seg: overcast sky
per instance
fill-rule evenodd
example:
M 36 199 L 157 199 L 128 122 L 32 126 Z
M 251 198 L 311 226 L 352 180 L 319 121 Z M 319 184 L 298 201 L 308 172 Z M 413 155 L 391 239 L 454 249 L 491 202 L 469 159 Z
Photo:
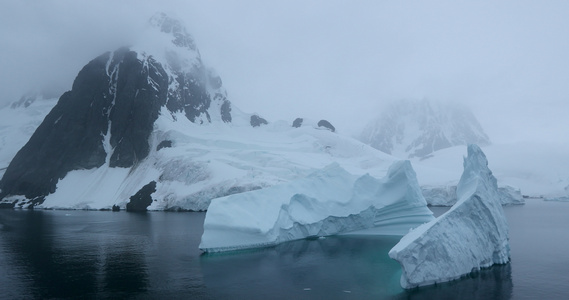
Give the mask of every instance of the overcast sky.
M 0 105 L 16 100 L 27 90 L 47 85 L 62 91 L 69 89 L 77 72 L 90 60 L 106 51 L 131 43 L 146 20 L 159 10 L 183 20 L 194 37 L 204 61 L 219 72 L 233 104 L 249 114 L 255 112 L 271 121 L 282 119 L 292 122 L 295 117 L 326 118 L 342 132 L 353 133 L 379 112 L 383 102 L 401 99 L 427 99 L 463 102 L 470 106 L 493 141 L 534 140 L 569 142 L 569 1 L 278 1 L 95 1 L 61 0 L 53 1 L 3 0 L 0 4 Z

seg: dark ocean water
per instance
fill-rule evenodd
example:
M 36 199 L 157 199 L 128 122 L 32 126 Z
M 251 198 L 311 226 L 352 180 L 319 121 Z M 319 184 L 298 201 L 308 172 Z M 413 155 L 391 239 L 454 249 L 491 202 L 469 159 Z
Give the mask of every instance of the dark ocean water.
M 454 282 L 407 291 L 399 287 L 400 266 L 387 256 L 387 251 L 398 242 L 398 237 L 349 237 L 345 236 L 290 242 L 271 248 L 225 254 L 203 255 L 198 249 L 205 213 L 176 213 L 152 212 L 141 214 L 121 212 L 0 210 L 0 299 L 68 298 L 197 299 L 569 299 L 569 240 L 566 233 L 569 228 L 569 203 L 545 202 L 534 200 L 523 206 L 505 208 L 510 227 L 512 258 L 511 264 L 492 267 Z M 434 208 L 436 215 L 446 210 Z

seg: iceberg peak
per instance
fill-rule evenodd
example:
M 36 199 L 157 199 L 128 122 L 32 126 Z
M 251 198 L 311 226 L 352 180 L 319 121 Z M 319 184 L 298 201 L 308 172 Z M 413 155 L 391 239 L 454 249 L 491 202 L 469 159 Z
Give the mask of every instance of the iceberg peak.
M 497 185 L 497 181 L 488 167 L 488 162 L 483 152 L 477 145 L 471 144 L 468 148 L 468 155 L 464 160 L 464 171 L 457 188 L 458 202 L 448 211 L 431 222 L 422 225 L 402 238 L 400 242 L 391 249 L 389 256 L 401 264 L 403 271 L 401 278 L 401 285 L 405 288 L 410 288 L 454 280 L 471 272 L 477 270 L 497 264 L 503 264 L 509 262 L 510 252 L 507 222 L 500 201 Z
M 422 195 L 410 162 L 394 162 L 384 179 L 377 179 L 367 174 L 359 177 L 346 171 L 339 164 L 334 163 L 303 178 L 284 184 L 262 189 L 215 199 L 211 203 L 206 216 L 200 249 L 210 252 L 215 252 L 269 246 L 288 241 L 310 237 L 349 233 L 356 234 L 382 234 L 403 235 L 411 228 L 434 219 Z

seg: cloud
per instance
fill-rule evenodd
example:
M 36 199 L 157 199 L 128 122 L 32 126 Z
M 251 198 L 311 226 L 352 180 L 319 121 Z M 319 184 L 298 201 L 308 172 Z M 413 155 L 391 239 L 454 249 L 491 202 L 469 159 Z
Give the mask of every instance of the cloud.
M 101 53 L 135 41 L 145 21 L 156 11 L 163 11 L 181 18 L 195 38 L 204 60 L 219 72 L 233 104 L 248 112 L 256 112 L 270 120 L 282 119 L 290 121 L 297 117 L 326 118 L 341 132 L 349 133 L 356 131 L 378 113 L 383 102 L 403 98 L 424 98 L 463 102 L 472 107 L 494 142 L 521 139 L 562 140 L 569 123 L 564 117 L 569 111 L 569 102 L 566 84 L 569 80 L 569 21 L 565 14 L 569 6 L 566 2 L 502 1 L 457 2 L 453 1 L 288 1 L 160 1 L 12 1 L 2 1 L 0 12 L 0 33 L 4 42 L 0 52 L 0 79 L 4 87 L 0 94 L 0 103 L 17 100 L 23 92 L 47 85 L 69 90 L 75 76 L 82 66 Z

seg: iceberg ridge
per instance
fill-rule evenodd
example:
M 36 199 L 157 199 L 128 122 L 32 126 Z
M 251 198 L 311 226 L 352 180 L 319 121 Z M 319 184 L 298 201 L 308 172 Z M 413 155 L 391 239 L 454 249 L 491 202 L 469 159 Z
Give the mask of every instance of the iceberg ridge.
M 501 204 L 496 179 L 488 167 L 487 159 L 481 149 L 475 145 L 468 145 L 468 155 L 464 160 L 464 171 L 457 187 L 458 202 L 447 212 L 436 219 L 417 228 L 402 238 L 400 242 L 391 249 L 389 256 L 401 264 L 403 271 L 401 278 L 401 285 L 405 288 L 410 288 L 454 280 L 471 272 L 497 264 L 503 264 L 509 262 L 510 254 L 508 231 L 508 227 Z
M 216 199 L 211 202 L 204 223 L 204 234 L 199 248 L 207 252 L 216 252 L 269 246 L 288 241 L 310 237 L 318 237 L 344 233 L 363 234 L 383 234 L 404 235 L 409 229 L 434 219 L 422 195 L 413 170 L 409 161 L 398 161 L 391 166 L 385 178 L 379 180 L 367 174 L 360 177 L 350 174 L 336 163 L 332 164 L 305 177 L 285 184 Z

